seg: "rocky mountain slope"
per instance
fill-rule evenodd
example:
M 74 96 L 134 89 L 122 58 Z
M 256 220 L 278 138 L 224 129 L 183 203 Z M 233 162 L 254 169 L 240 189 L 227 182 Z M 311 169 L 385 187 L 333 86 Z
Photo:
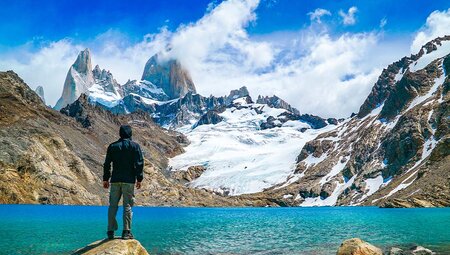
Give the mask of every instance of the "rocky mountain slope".
M 127 123 L 133 126 L 135 140 L 141 144 L 145 159 L 145 179 L 142 190 L 137 192 L 137 204 L 155 205 L 264 205 L 273 203 L 264 199 L 230 198 L 222 197 L 207 191 L 185 187 L 164 174 L 163 169 L 167 168 L 168 158 L 183 152 L 182 144 L 187 142 L 183 135 L 176 132 L 165 130 L 156 125 L 146 113 L 138 112 L 131 114 L 118 116 L 97 106 L 88 103 L 87 97 L 83 95 L 72 104 L 62 109 L 61 113 L 45 106 L 37 94 L 33 91 L 12 71 L 0 72 L 0 108 L 2 112 L 0 119 L 0 203 L 88 204 L 105 204 L 107 200 L 107 191 L 101 188 L 102 165 L 107 145 L 118 138 L 117 132 L 120 124 Z
M 450 206 L 450 200 L 450 109 L 449 104 L 450 96 L 448 92 L 450 87 L 450 35 L 433 41 L 425 45 L 418 54 L 406 57 L 392 64 L 382 72 L 372 91 L 356 116 L 346 120 L 335 128 L 319 135 L 314 139 L 306 143 L 298 157 L 296 169 L 287 183 L 267 191 L 273 196 L 284 197 L 287 204 L 306 206 L 337 205 L 379 205 L 387 207 L 434 206 Z

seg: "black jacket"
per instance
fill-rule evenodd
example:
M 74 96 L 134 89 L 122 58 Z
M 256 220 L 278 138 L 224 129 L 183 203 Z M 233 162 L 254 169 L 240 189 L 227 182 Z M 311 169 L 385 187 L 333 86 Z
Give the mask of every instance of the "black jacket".
M 104 164 L 104 168 L 103 181 L 107 181 L 111 178 L 110 182 L 112 183 L 116 182 L 135 183 L 135 181 L 141 182 L 143 179 L 143 169 L 144 163 L 143 159 L 142 152 L 139 145 L 131 140 L 131 136 L 128 138 L 122 138 L 115 142 L 109 145 L 106 156 Z M 111 162 L 113 165 L 113 170 L 111 176 Z

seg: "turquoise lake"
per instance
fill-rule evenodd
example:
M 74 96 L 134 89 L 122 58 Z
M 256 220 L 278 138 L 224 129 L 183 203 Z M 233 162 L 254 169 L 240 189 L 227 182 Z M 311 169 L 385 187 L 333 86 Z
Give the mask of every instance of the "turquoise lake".
M 377 246 L 385 248 L 393 245 L 404 246 L 419 244 L 443 254 L 450 254 L 450 208 L 412 209 L 382 209 L 374 207 L 334 207 L 312 208 L 186 208 L 134 207 L 133 233 L 151 254 L 216 254 L 220 253 L 235 254 L 335 254 L 339 245 L 343 240 L 354 237 L 359 237 Z M 33 205 L 0 205 L 0 254 L 67 254 L 92 242 L 105 237 L 107 208 L 102 206 L 55 206 Z M 117 216 L 121 225 L 121 210 Z M 122 234 L 120 228 L 116 235 Z

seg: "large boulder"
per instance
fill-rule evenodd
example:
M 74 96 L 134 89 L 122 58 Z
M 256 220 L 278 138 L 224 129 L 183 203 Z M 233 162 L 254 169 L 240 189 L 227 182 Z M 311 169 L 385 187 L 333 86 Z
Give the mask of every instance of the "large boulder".
M 78 250 L 73 253 L 75 255 L 104 255 L 108 254 L 123 255 L 149 255 L 145 248 L 141 245 L 139 241 L 135 240 L 131 240 L 115 239 L 111 240 L 103 239 L 105 240 L 100 240 L 90 244 L 87 246 Z
M 337 252 L 337 255 L 383 255 L 382 250 L 358 238 L 354 238 L 346 240 L 340 245 L 340 246 Z

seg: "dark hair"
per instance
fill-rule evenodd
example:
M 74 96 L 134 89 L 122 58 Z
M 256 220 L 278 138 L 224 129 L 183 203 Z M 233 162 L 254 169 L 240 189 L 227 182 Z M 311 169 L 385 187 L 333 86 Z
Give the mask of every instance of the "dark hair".
M 121 139 L 131 138 L 132 136 L 132 130 L 131 126 L 127 125 L 122 125 L 120 128 L 119 134 Z

